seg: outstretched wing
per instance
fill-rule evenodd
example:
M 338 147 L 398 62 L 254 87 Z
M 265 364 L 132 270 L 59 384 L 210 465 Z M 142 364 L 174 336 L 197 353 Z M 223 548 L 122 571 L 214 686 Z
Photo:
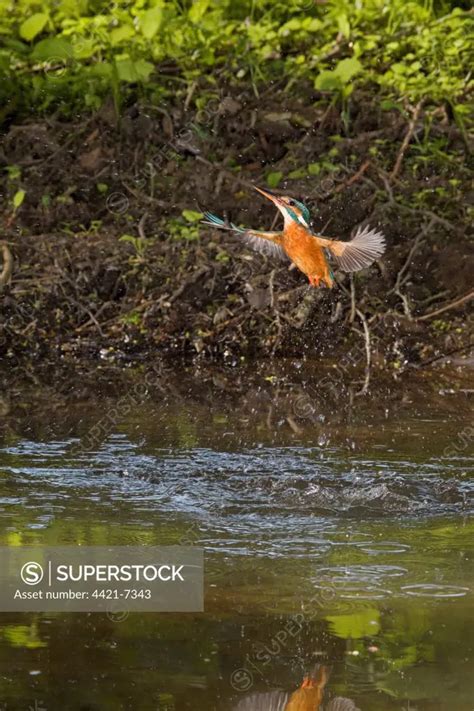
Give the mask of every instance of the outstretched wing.
M 372 229 L 367 226 L 363 228 L 359 226 L 353 238 L 348 242 L 326 239 L 316 236 L 316 239 L 320 245 L 328 249 L 334 258 L 337 264 L 343 271 L 350 272 L 358 271 L 371 265 L 374 261 L 382 256 L 385 250 L 385 238 L 383 234 L 375 229 Z
M 279 259 L 286 262 L 288 258 L 281 244 L 281 233 L 277 232 L 265 232 L 246 229 L 239 227 L 231 222 L 227 222 L 211 213 L 207 212 L 204 215 L 206 219 L 201 222 L 204 224 L 209 225 L 215 228 L 229 231 L 240 234 L 244 237 L 246 243 L 253 249 L 270 257 Z
M 234 711 L 284 711 L 285 708 L 289 699 L 289 694 L 283 691 L 276 690 L 269 692 L 255 693 L 243 699 L 234 707 Z

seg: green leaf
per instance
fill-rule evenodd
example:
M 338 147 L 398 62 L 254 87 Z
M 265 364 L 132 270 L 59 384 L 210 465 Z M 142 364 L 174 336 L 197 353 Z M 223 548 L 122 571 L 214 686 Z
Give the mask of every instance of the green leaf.
M 7 170 L 9 180 L 17 180 L 22 177 L 21 176 L 21 170 L 19 166 L 15 165 L 10 165 L 6 167 L 6 172 Z
M 96 42 L 92 39 L 88 39 L 82 38 L 73 46 L 73 51 L 75 59 L 87 59 L 91 57 L 97 50 Z
M 344 84 L 347 84 L 352 78 L 354 76 L 362 70 L 362 65 L 360 61 L 354 57 L 350 58 L 347 58 L 340 61 L 335 68 L 334 71 Z
M 266 180 L 267 184 L 270 188 L 274 188 L 278 186 L 283 176 L 283 173 L 279 171 L 275 171 L 268 174 L 267 173 Z
M 91 66 L 89 71 L 91 75 L 93 75 L 111 80 L 113 73 L 113 67 L 111 63 L 107 62 L 101 62 Z
M 380 105 L 381 109 L 385 111 L 395 109 L 401 111 L 402 111 L 402 108 L 398 103 L 391 99 L 386 99 L 382 101 L 381 101 Z
M 307 173 L 306 169 L 302 168 L 298 169 L 296 169 L 292 171 L 288 174 L 288 178 L 293 180 L 294 179 L 298 179 L 305 178 L 307 174 Z
M 328 91 L 339 90 L 342 88 L 342 84 L 340 78 L 335 71 L 325 70 L 320 73 L 317 77 L 315 81 L 315 88 L 321 91 Z
M 456 114 L 469 116 L 471 115 L 472 107 L 468 104 L 457 104 L 452 107 L 454 111 Z
M 25 40 L 30 41 L 36 37 L 44 28 L 49 19 L 47 14 L 43 13 L 35 13 L 21 24 L 19 31 L 20 36 Z
M 26 194 L 25 190 L 21 189 L 15 193 L 15 194 L 13 198 L 13 205 L 15 210 L 19 209 L 23 202 Z
M 2 37 L 2 42 L 4 47 L 11 49 L 23 56 L 29 53 L 30 49 L 29 45 L 17 39 L 13 38 L 6 37 Z
M 141 325 L 143 317 L 143 315 L 137 312 L 132 312 L 124 315 L 120 320 L 124 323 L 134 325 Z
M 134 83 L 142 81 L 146 81 L 154 70 L 154 65 L 142 59 L 135 61 L 127 59 L 117 61 L 116 66 L 119 79 L 127 82 Z
M 44 61 L 61 59 L 65 60 L 73 56 L 73 50 L 71 45 L 64 39 L 57 37 L 53 37 L 38 42 L 33 49 L 31 55 L 31 59 L 38 61 Z
M 326 70 L 321 72 L 315 81 L 315 88 L 321 91 L 329 91 L 336 90 L 341 91 L 343 87 L 349 83 L 354 76 L 362 70 L 362 65 L 360 61 L 354 57 L 340 60 L 333 71 Z
M 311 163 L 307 166 L 308 174 L 311 175 L 318 175 L 321 171 L 321 165 L 318 163 Z
M 201 21 L 207 10 L 209 6 L 209 0 L 194 0 L 190 9 L 188 13 L 189 20 L 194 23 Z
M 340 32 L 347 38 L 349 38 L 350 34 L 350 24 L 347 15 L 343 14 L 342 14 L 337 17 L 337 21 L 339 29 Z
M 154 7 L 144 13 L 141 22 L 141 30 L 146 39 L 151 39 L 154 37 L 161 25 L 163 16 L 163 12 L 161 7 Z
M 192 222 L 197 222 L 203 218 L 204 217 L 203 213 L 191 210 L 186 210 L 186 209 L 182 211 L 182 213 L 183 217 L 189 222 L 194 223 Z
M 123 234 L 119 239 L 119 241 L 134 243 L 135 243 L 137 239 L 135 236 L 127 234 Z
M 134 36 L 135 34 L 134 28 L 130 25 L 123 25 L 114 29 L 110 33 L 110 40 L 113 47 L 125 40 L 127 40 Z

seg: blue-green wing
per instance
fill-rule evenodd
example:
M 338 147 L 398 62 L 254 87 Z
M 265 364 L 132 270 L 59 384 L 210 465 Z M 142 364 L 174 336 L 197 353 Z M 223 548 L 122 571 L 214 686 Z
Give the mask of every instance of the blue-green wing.
M 202 220 L 202 224 L 206 224 L 214 227 L 220 229 L 241 233 L 245 233 L 246 230 L 235 225 L 234 223 L 228 222 L 209 212 L 205 212 L 203 216 L 207 219 Z

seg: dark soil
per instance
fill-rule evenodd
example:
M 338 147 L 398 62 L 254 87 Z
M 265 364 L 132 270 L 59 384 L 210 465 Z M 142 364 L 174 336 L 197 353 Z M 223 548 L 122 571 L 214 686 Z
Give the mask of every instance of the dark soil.
M 254 357 L 280 356 L 343 359 L 367 372 L 367 351 L 371 352 L 371 374 L 382 367 L 396 373 L 411 365 L 423 366 L 449 355 L 469 354 L 469 299 L 474 269 L 474 249 L 468 233 L 468 154 L 466 139 L 444 109 L 425 107 L 408 135 L 410 113 L 382 109 L 363 93 L 353 99 L 348 127 L 344 127 L 338 108 L 320 102 L 304 87 L 298 87 L 299 101 L 275 89 L 257 99 L 252 95 L 225 96 L 206 113 L 180 105 L 157 108 L 130 106 L 117 121 L 111 104 L 99 113 L 71 124 L 52 120 L 10 126 L 1 138 L 1 167 L 17 166 L 22 174 L 4 171 L 2 180 L 4 237 L 14 258 L 13 275 L 1 292 L 0 357 L 10 369 L 43 361 L 99 359 L 118 364 L 171 358 L 209 360 L 237 364 Z M 210 209 L 245 225 L 269 229 L 276 218 L 272 206 L 251 190 L 251 184 L 264 185 L 268 172 L 288 173 L 317 162 L 312 175 L 283 180 L 277 188 L 303 200 L 312 209 L 314 231 L 345 239 L 362 220 L 383 228 L 389 246 L 381 263 L 352 278 L 340 273 L 334 290 L 310 289 L 303 274 L 247 250 L 237 238 L 186 222 L 181 211 Z M 14 214 L 11 200 L 19 187 L 27 192 L 23 204 Z M 401 151 L 405 136 L 410 138 L 406 152 Z M 391 175 L 400 155 L 400 170 Z

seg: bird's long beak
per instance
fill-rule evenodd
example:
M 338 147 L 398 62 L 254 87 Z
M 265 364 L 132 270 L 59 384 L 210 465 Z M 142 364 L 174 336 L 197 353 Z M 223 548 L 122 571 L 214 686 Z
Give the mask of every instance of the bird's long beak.
M 272 194 L 272 193 L 265 191 L 261 189 L 256 186 L 253 188 L 265 197 L 270 200 L 279 208 L 282 204 L 278 196 Z
M 280 197 L 271 193 L 254 186 L 255 190 L 256 190 L 265 197 L 273 202 L 274 204 L 283 216 L 286 222 L 289 218 L 287 205 L 282 201 Z

